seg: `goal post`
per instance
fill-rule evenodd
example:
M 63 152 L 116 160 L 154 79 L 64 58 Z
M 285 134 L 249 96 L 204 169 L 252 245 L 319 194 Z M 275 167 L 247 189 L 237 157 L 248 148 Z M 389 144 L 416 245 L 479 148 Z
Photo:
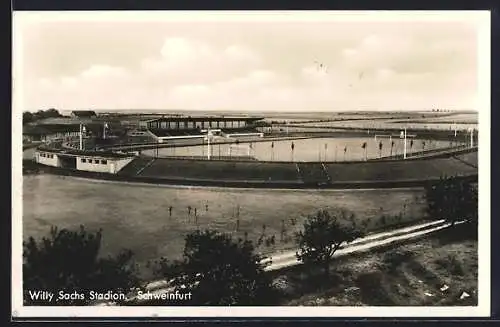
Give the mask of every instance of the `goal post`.
M 228 149 L 228 156 L 245 157 L 249 157 L 254 156 L 254 151 L 253 147 L 249 144 L 230 144 L 229 148 Z

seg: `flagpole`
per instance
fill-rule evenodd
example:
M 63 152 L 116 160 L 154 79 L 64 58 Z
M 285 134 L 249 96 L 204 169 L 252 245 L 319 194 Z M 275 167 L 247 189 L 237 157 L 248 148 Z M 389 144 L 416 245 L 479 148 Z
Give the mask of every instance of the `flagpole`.
M 210 128 L 207 133 L 207 157 L 209 161 L 210 159 L 211 154 L 210 151 Z
M 79 142 L 80 140 L 79 145 L 80 150 L 83 150 L 83 142 L 82 129 L 82 125 L 80 122 L 80 135 L 79 135 L 80 137 Z
M 471 128 L 470 131 L 470 142 L 471 142 L 470 146 L 472 149 L 473 145 L 473 128 Z
M 407 131 L 405 127 L 404 132 L 404 159 L 408 158 L 407 157 Z

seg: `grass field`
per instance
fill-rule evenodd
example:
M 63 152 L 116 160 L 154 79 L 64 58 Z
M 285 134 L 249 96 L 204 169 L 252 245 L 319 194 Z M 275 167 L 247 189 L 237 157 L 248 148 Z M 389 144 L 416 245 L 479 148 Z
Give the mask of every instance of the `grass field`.
M 320 271 L 306 273 L 299 269 L 287 272 L 276 279 L 286 293 L 282 305 L 330 306 L 473 306 L 478 304 L 478 258 L 477 235 L 464 237 L 456 235 L 465 233 L 449 229 L 415 242 L 386 248 L 354 257 L 341 258 L 333 265 L 330 279 L 328 281 Z M 468 298 L 460 299 L 463 292 L 469 294 Z M 463 229 L 470 228 L 464 225 Z M 441 290 L 446 285 L 447 289 Z
M 264 165 L 244 162 L 220 161 L 202 161 L 169 160 L 160 159 L 156 160 L 140 174 L 140 176 L 155 177 L 161 176 L 165 177 L 203 179 L 232 180 L 265 180 L 281 181 L 298 180 L 296 168 L 292 163 L 291 165 L 276 163 L 267 163 Z
M 380 230 L 392 225 L 421 220 L 424 215 L 423 189 L 394 190 L 303 191 L 281 190 L 258 190 L 203 188 L 172 188 L 86 180 L 44 174 L 23 176 L 23 237 L 33 236 L 38 238 L 47 235 L 51 225 L 76 229 L 81 223 L 91 230 L 103 229 L 103 255 L 115 253 L 124 247 L 132 249 L 147 278 L 148 274 L 147 262 L 162 256 L 173 258 L 179 257 L 184 245 L 184 238 L 186 234 L 197 229 L 211 228 L 243 238 L 246 231 L 248 239 L 257 242 L 262 235 L 263 243 L 257 249 L 265 253 L 296 248 L 292 238 L 294 232 L 302 225 L 304 217 L 322 208 L 341 206 L 356 213 L 357 224 L 365 223 L 368 230 Z M 275 235 L 275 244 L 266 246 L 265 241 Z M 280 234 L 284 226 L 283 241 Z M 168 215 L 172 205 L 172 217 Z M 240 227 L 236 231 L 238 218 Z M 188 207 L 192 208 L 189 216 Z M 382 222 L 381 215 L 386 215 Z

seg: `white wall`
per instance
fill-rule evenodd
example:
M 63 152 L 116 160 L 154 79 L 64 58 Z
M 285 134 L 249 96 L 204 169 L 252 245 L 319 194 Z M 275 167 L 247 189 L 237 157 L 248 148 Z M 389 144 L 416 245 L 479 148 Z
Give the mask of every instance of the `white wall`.
M 60 161 L 57 155 L 53 153 L 43 152 L 38 152 L 38 150 L 35 154 L 35 161 L 41 164 L 50 166 L 59 167 L 60 165 Z
M 84 157 L 77 157 L 76 161 L 77 159 L 76 165 L 78 170 L 88 171 L 99 172 L 109 172 L 109 167 L 110 161 L 106 159 L 102 158 Z M 106 162 L 104 165 L 101 160 L 105 160 Z M 82 161 L 84 160 L 85 162 Z M 97 161 L 98 163 L 95 162 Z
M 79 170 L 96 172 L 111 173 L 116 173 L 133 160 L 133 157 L 129 158 L 115 158 L 109 159 L 111 158 L 83 157 L 77 157 L 77 169 Z M 103 159 L 105 162 L 107 163 L 103 163 Z M 85 162 L 82 161 L 84 158 Z

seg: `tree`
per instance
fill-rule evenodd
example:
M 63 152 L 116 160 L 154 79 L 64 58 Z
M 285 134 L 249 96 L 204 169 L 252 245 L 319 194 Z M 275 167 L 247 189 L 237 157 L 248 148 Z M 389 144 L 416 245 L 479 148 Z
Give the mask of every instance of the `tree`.
M 102 236 L 102 232 L 91 233 L 86 231 L 82 225 L 78 231 L 74 231 L 52 227 L 48 237 L 44 237 L 38 242 L 32 237 L 23 243 L 23 283 L 25 304 L 30 305 L 87 305 L 91 303 L 87 292 L 92 290 L 106 292 L 110 289 L 114 292 L 127 292 L 139 282 L 134 266 L 131 261 L 133 254 L 130 250 L 124 250 L 115 257 L 100 258 L 99 254 Z M 49 303 L 40 299 L 32 298 L 31 294 L 41 290 L 47 291 L 57 294 L 61 291 L 68 293 L 78 292 L 86 294 L 84 299 L 67 300 Z
M 30 112 L 23 112 L 23 125 L 26 124 L 27 124 L 33 121 L 34 119 L 33 114 Z
M 57 109 L 52 108 L 45 111 L 43 110 L 38 110 L 38 111 L 34 113 L 28 112 L 24 112 L 23 115 L 23 124 L 25 124 L 39 120 L 47 118 L 53 118 L 62 117 L 62 116 Z
M 55 118 L 63 116 L 58 112 L 59 111 L 53 108 L 50 108 L 44 112 L 44 117 L 47 118 Z
M 191 301 L 180 303 L 186 305 L 262 305 L 272 303 L 275 294 L 272 285 L 272 280 L 264 270 L 264 265 L 260 263 L 264 258 L 254 253 L 254 247 L 251 241 L 239 239 L 234 241 L 230 235 L 218 233 L 210 230 L 193 232 L 187 236 L 182 260 L 173 263 L 163 262 L 157 272 L 161 276 L 173 279 L 172 284 L 174 288 L 189 289 L 192 293 Z
M 318 264 L 323 267 L 326 276 L 328 276 L 330 266 L 334 253 L 345 243 L 351 242 L 358 238 L 363 236 L 362 232 L 354 227 L 340 222 L 339 220 L 347 221 L 349 216 L 353 219 L 355 215 L 344 210 L 338 210 L 332 213 L 326 210 L 320 210 L 314 215 L 308 217 L 304 223 L 304 229 L 296 234 L 299 247 L 299 250 L 296 255 L 299 260 L 306 264 Z
M 477 186 L 470 182 L 456 177 L 443 177 L 437 182 L 426 186 L 425 193 L 427 204 L 427 212 L 430 217 L 437 219 L 444 219 L 453 225 L 458 221 L 463 220 L 470 223 L 477 224 L 478 218 L 478 193 Z

